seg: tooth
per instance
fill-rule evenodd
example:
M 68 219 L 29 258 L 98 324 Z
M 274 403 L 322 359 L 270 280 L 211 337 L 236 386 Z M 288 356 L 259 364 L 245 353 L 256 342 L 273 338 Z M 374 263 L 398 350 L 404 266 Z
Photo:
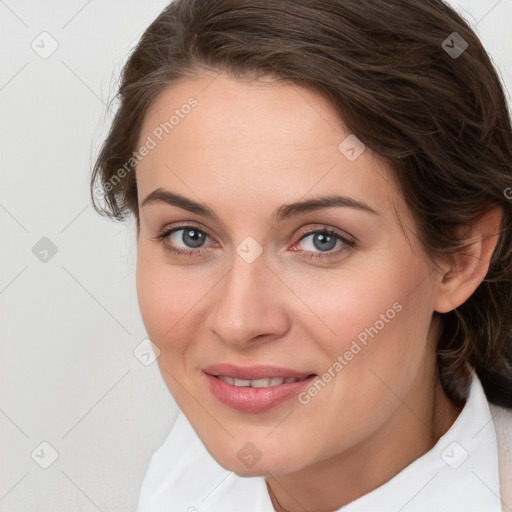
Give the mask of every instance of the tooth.
M 227 383 L 239 387 L 268 387 L 273 386 L 280 385 L 284 383 L 297 382 L 303 380 L 308 377 L 298 378 L 292 378 L 294 377 L 286 378 L 274 377 L 250 380 L 246 379 L 242 379 L 234 378 L 227 376 L 218 375 L 217 377 Z
M 234 378 L 234 385 L 237 386 L 250 386 L 250 380 L 240 379 Z
M 270 386 L 270 383 L 271 379 L 267 378 L 263 378 L 265 379 L 259 379 L 251 380 L 251 387 L 265 387 Z

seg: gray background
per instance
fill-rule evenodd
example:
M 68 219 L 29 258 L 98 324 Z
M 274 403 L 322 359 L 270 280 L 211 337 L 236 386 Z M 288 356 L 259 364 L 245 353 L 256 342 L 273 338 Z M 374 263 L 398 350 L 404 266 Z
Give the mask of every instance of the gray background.
M 155 362 L 148 366 L 144 329 L 138 309 L 135 286 L 136 250 L 133 225 L 112 223 L 97 216 L 89 203 L 88 186 L 91 167 L 111 118 L 105 106 L 112 97 L 122 64 L 146 27 L 168 2 L 164 0 L 68 0 L 56 1 L 0 0 L 0 315 L 0 512 L 110 511 L 135 511 L 140 485 L 152 452 L 162 443 L 178 411 L 164 385 Z M 460 0 L 451 2 L 474 27 L 492 56 L 508 91 L 512 91 L 512 0 Z

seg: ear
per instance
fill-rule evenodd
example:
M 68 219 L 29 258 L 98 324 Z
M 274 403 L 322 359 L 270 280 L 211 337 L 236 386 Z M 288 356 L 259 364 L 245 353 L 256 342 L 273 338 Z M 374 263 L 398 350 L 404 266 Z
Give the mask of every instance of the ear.
M 444 264 L 443 269 L 442 280 L 439 284 L 434 305 L 434 310 L 440 313 L 446 313 L 456 308 L 462 304 L 469 298 L 484 279 L 488 271 L 492 255 L 497 244 L 503 212 L 499 206 L 495 208 L 477 219 L 466 237 L 468 244 L 459 252 L 454 254 L 450 264 Z

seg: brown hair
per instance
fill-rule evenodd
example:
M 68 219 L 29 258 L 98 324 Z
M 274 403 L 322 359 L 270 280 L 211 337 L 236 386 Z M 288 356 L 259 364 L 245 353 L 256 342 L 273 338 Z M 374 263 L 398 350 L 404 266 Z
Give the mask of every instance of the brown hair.
M 235 77 L 271 76 L 316 90 L 329 100 L 349 130 L 370 148 L 389 161 L 395 179 L 416 222 L 419 239 L 433 262 L 465 247 L 459 228 L 469 226 L 481 215 L 497 205 L 504 209 L 500 236 L 486 278 L 468 300 L 453 311 L 441 315 L 443 326 L 438 345 L 438 370 L 444 388 L 452 399 L 460 403 L 467 395 L 467 362 L 475 368 L 490 401 L 512 409 L 512 202 L 507 191 L 512 192 L 512 127 L 503 88 L 487 53 L 475 33 L 455 11 L 440 0 L 178 0 L 168 5 L 146 30 L 123 69 L 119 91 L 120 104 L 91 176 L 91 194 L 95 210 L 120 221 L 131 213 L 139 224 L 134 154 L 144 116 L 162 90 L 203 70 L 227 73 Z M 104 205 L 97 204 L 98 189 L 104 197 Z

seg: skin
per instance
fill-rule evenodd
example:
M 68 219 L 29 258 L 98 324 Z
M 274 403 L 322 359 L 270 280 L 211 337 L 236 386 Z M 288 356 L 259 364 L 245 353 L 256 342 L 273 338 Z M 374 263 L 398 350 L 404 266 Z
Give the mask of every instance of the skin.
M 433 319 L 433 311 L 447 312 L 466 300 L 481 281 L 496 241 L 490 234 L 500 221 L 497 212 L 484 218 L 473 233 L 475 241 L 467 255 L 435 269 L 417 242 L 416 231 L 406 205 L 393 183 L 386 163 L 368 148 L 354 161 L 349 161 L 337 147 L 350 134 L 323 98 L 316 93 L 294 85 L 263 79 L 253 82 L 205 73 L 165 89 L 147 113 L 140 134 L 140 143 L 192 96 L 199 103 L 139 164 L 136 172 L 140 214 L 138 238 L 137 289 L 142 318 L 150 338 L 160 351 L 158 363 L 167 387 L 212 456 L 224 467 L 242 476 L 265 476 L 278 501 L 274 501 L 275 510 L 327 511 L 340 507 L 378 487 L 432 447 L 462 410 L 446 396 L 436 376 L 435 349 L 440 327 Z M 349 347 L 358 334 L 374 324 L 397 302 L 402 308 L 306 406 L 294 398 L 263 413 L 241 413 L 219 402 L 207 389 L 201 367 L 225 361 L 241 365 L 274 364 L 322 375 Z M 346 207 L 332 207 L 296 215 L 275 224 L 271 213 L 284 204 L 331 194 L 345 195 L 369 205 L 377 214 Z M 160 187 L 208 206 L 219 218 L 212 219 L 163 202 L 142 203 L 148 194 Z M 314 234 L 300 241 L 306 229 L 327 227 L 358 241 L 353 248 L 338 241 L 335 248 L 324 253 L 313 245 Z M 154 238 L 164 229 L 191 225 L 208 235 L 201 254 L 184 242 L 180 231 L 159 244 Z M 254 238 L 264 251 L 253 263 L 247 263 L 235 250 L 248 235 Z M 263 456 L 253 467 L 246 467 L 236 454 L 248 441 L 254 444 Z M 164 249 L 165 244 L 197 253 L 190 256 L 176 255 Z M 313 253 L 324 257 L 307 258 Z

